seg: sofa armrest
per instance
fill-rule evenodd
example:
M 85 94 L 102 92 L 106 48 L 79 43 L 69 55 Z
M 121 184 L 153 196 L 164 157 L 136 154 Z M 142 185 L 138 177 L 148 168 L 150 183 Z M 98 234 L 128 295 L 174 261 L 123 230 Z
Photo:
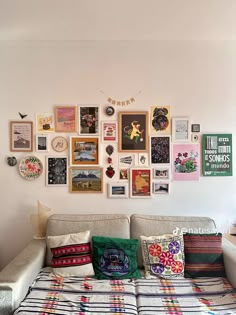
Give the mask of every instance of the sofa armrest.
M 233 286 L 235 289 L 236 287 L 236 246 L 224 237 L 223 236 L 222 243 L 223 253 L 225 269 L 227 278 Z
M 18 307 L 20 303 L 25 297 L 28 292 L 30 286 L 37 275 L 44 265 L 45 260 L 46 248 L 46 244 L 45 240 L 33 240 L 0 272 L 0 315 L 10 315 Z

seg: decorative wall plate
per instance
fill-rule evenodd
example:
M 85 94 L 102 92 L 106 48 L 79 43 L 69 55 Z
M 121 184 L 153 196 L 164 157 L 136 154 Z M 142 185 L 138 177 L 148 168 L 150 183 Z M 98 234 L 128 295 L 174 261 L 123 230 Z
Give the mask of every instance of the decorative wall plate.
M 58 136 L 54 138 L 53 139 L 51 143 L 51 145 L 54 151 L 58 152 L 62 152 L 66 150 L 68 147 L 68 143 L 66 138 L 61 136 Z
M 105 110 L 105 112 L 108 116 L 112 116 L 115 112 L 115 111 L 114 107 L 111 106 L 107 106 Z
M 38 178 L 41 174 L 43 170 L 43 166 L 41 162 L 37 157 L 33 156 L 27 156 L 20 161 L 19 166 L 19 172 L 22 177 L 27 180 L 34 180 Z

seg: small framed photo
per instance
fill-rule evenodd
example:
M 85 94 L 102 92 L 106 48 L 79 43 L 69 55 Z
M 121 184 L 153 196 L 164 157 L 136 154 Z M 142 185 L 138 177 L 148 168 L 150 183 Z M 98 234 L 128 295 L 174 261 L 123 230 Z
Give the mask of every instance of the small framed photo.
M 141 166 L 149 166 L 149 157 L 148 153 L 138 153 L 138 165 Z
M 117 198 L 121 199 L 122 198 L 128 198 L 128 184 L 126 183 L 108 183 L 108 197 L 111 198 Z
M 98 135 L 99 133 L 99 107 L 97 104 L 96 106 L 92 105 L 80 105 L 78 106 L 79 110 L 79 134 L 84 135 Z
M 117 122 L 115 121 L 102 121 L 102 141 L 105 142 L 116 142 L 117 140 Z
M 147 168 L 136 168 L 130 170 L 130 197 L 133 198 L 150 198 L 151 196 L 151 169 Z
M 80 137 L 72 136 L 70 139 L 70 164 L 71 166 L 84 165 L 98 165 L 99 163 L 99 138 L 97 137 Z
M 32 152 L 33 150 L 33 122 L 31 121 L 10 121 L 10 151 L 23 152 Z
M 191 127 L 191 131 L 194 132 L 199 133 L 200 131 L 200 124 L 192 124 Z
M 190 134 L 191 128 L 191 123 L 189 117 L 175 117 L 173 118 L 172 119 L 172 141 L 175 142 L 190 142 L 190 138 L 191 132 Z
M 52 139 L 51 145 L 54 151 L 58 152 L 62 152 L 66 150 L 68 147 L 68 142 L 66 138 L 62 136 L 57 136 Z
M 129 169 L 127 168 L 121 168 L 119 171 L 119 179 L 122 180 L 128 180 L 129 178 Z
M 142 112 L 136 111 L 138 112 L 119 112 L 118 120 L 119 122 L 119 137 L 118 146 L 120 152 L 148 152 L 148 112 Z
M 54 114 L 52 113 L 38 113 L 40 114 L 36 114 L 36 132 L 42 133 L 53 132 L 55 131 L 54 120 Z
M 169 194 L 170 186 L 169 182 L 153 182 L 153 194 L 161 194 L 165 195 Z
M 58 132 L 77 132 L 78 121 L 77 116 L 77 106 L 63 105 L 65 106 L 55 106 L 55 131 Z
M 159 167 L 155 167 L 153 170 L 153 177 L 154 179 L 165 180 L 169 180 L 170 178 L 170 166 L 161 166 Z
M 122 168 L 126 168 L 130 167 L 135 166 L 135 154 L 119 154 L 118 159 L 119 167 Z
M 170 145 L 171 141 L 170 140 L 170 136 L 153 136 L 151 137 L 150 138 L 150 148 L 151 164 L 169 164 L 170 162 L 170 155 L 171 157 L 170 150 Z
M 68 177 L 68 171 L 67 173 L 68 167 L 68 157 L 66 156 L 47 156 L 46 159 L 46 185 L 49 186 L 65 186 L 67 185 Z
M 35 143 L 36 147 L 36 151 L 39 152 L 47 152 L 48 150 L 48 135 L 43 134 L 41 135 L 36 135 L 35 137 L 36 139 Z
M 72 193 L 102 193 L 103 191 L 103 170 L 102 168 L 90 167 L 71 167 L 70 169 L 69 184 L 69 191 Z

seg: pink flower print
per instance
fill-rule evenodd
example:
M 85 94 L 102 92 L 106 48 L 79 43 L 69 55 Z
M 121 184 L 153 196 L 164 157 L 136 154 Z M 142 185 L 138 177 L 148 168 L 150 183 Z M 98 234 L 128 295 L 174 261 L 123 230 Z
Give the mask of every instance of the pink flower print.
M 157 244 L 152 244 L 149 248 L 149 254 L 153 256 L 158 256 L 160 255 L 162 251 L 160 246 Z
M 173 261 L 171 265 L 171 270 L 175 273 L 181 273 L 183 270 L 183 263 L 179 261 Z
M 171 254 L 171 253 L 167 251 L 168 252 L 162 252 L 160 256 L 159 257 L 159 262 L 163 264 L 165 268 L 167 266 L 171 266 L 171 265 L 174 259 L 173 258 L 173 254 Z
M 184 155 L 183 156 L 186 158 L 188 155 L 188 153 L 186 152 L 182 154 Z

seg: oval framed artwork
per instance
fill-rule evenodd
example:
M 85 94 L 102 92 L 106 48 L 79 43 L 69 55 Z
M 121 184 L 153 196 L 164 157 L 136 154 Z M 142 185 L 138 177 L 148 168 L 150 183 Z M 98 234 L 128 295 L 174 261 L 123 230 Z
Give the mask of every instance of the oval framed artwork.
M 34 156 L 27 156 L 20 161 L 19 166 L 19 172 L 22 177 L 27 180 L 34 180 L 36 179 L 42 174 L 43 168 L 42 162 L 36 157 Z
M 58 136 L 54 138 L 53 139 L 51 143 L 51 145 L 54 151 L 58 152 L 62 152 L 66 150 L 68 147 L 68 142 L 66 138 L 62 136 Z

